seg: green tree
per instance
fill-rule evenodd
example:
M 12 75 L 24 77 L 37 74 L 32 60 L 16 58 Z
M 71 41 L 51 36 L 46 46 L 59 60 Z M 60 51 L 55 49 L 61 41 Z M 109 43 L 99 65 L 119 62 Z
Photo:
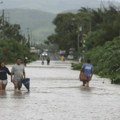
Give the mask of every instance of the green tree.
M 32 57 L 30 53 L 30 48 L 28 46 L 26 41 L 27 41 L 25 37 L 21 35 L 20 30 L 21 30 L 20 25 L 16 24 L 11 24 L 6 21 L 5 20 L 3 24 L 3 19 L 1 16 L 0 21 L 0 61 L 3 60 L 9 62 L 9 63 L 14 62 L 17 57 L 19 57 L 24 58 L 25 56 L 29 57 L 30 60 Z

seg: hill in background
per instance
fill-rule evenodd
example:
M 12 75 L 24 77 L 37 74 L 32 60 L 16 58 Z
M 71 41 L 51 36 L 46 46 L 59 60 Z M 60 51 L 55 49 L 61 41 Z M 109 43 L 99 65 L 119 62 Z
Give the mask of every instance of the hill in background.
M 40 43 L 47 39 L 47 36 L 53 33 L 54 31 L 54 24 L 53 26 L 52 22 L 56 15 L 51 13 L 45 12 L 39 10 L 23 9 L 8 9 L 6 10 L 5 11 L 5 16 L 9 14 L 9 19 L 10 23 L 15 24 L 20 24 L 21 26 L 22 34 L 26 34 L 27 36 L 28 32 L 29 32 L 33 42 L 34 40 L 36 43 Z

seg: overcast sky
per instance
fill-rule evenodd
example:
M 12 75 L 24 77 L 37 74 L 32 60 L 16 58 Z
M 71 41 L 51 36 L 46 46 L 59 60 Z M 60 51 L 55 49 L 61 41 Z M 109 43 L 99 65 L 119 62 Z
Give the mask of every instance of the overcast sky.
M 94 6 L 92 5 L 99 7 L 97 6 L 101 6 L 100 5 L 101 0 L 4 0 L 0 0 L 1 1 L 3 1 L 3 4 L 0 4 L 0 8 L 2 9 L 13 8 L 23 8 L 38 9 L 44 11 L 56 13 L 61 12 L 66 10 L 79 9 L 80 9 L 81 5 L 83 7 L 89 7 Z M 120 0 L 102 0 L 103 1 L 119 1 L 120 3 Z

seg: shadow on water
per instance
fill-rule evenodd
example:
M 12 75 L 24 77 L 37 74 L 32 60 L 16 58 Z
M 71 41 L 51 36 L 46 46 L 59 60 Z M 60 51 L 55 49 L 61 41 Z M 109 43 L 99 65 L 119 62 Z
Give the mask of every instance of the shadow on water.
M 12 98 L 18 98 L 22 99 L 26 97 L 27 95 L 28 97 L 30 92 L 18 91 L 13 91 Z
M 46 87 L 49 89 L 67 89 L 74 88 L 72 89 L 76 88 L 79 88 L 79 86 L 59 86 L 57 87 Z
M 81 84 L 80 89 L 82 91 L 89 91 L 89 92 L 93 90 L 94 88 L 95 87 L 90 87 L 82 86 Z

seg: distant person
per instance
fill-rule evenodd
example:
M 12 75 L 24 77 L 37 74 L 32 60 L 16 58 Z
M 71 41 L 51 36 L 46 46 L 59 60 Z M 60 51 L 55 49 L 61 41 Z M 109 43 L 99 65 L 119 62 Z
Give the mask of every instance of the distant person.
M 44 57 L 42 57 L 42 65 L 44 65 Z
M 65 61 L 65 58 L 63 54 L 61 57 L 61 61 Z
M 24 64 L 26 67 L 28 59 L 26 56 L 24 59 Z
M 7 78 L 7 74 L 11 75 L 11 74 L 8 68 L 6 67 L 4 62 L 1 62 L 0 65 L 0 90 L 5 90 L 6 88 L 7 82 L 8 84 Z
M 44 60 L 42 60 L 42 65 L 44 65 Z
M 83 64 L 82 67 L 81 71 L 80 72 L 80 79 L 83 83 L 83 86 L 85 86 L 89 87 L 89 82 L 92 78 L 93 74 L 93 65 L 92 65 L 90 60 L 88 58 L 87 63 Z
M 47 65 L 51 64 L 50 63 L 50 57 L 48 55 L 47 60 Z
M 21 58 L 17 58 L 16 60 L 16 64 L 12 67 L 11 73 L 12 77 L 12 81 L 14 85 L 14 89 L 16 90 L 20 90 L 22 86 L 22 83 L 21 82 L 24 77 L 25 79 L 25 69 L 23 63 L 22 65 L 22 61 Z

